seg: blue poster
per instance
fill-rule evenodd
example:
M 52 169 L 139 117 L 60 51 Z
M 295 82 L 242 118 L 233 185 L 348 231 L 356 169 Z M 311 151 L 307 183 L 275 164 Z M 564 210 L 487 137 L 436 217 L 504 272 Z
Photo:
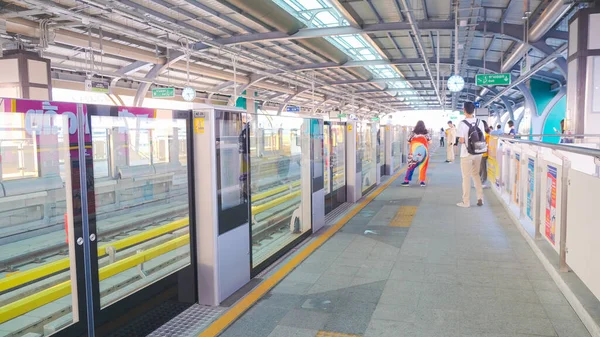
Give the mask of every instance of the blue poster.
M 535 163 L 534 159 L 529 158 L 528 163 L 528 173 L 527 204 L 526 213 L 528 217 L 532 220 L 533 220 L 533 216 L 532 212 L 533 204 L 532 198 L 533 198 L 535 179 Z

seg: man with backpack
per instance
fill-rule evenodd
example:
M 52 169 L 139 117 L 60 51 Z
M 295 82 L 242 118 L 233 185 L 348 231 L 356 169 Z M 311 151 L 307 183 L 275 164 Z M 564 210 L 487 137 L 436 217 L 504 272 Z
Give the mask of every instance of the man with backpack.
M 474 181 L 477 194 L 477 206 L 483 206 L 483 189 L 480 174 L 482 155 L 487 152 L 487 145 L 483 128 L 483 123 L 478 119 L 474 117 L 475 105 L 471 102 L 465 102 L 463 107 L 465 119 L 459 123 L 457 134 L 459 138 L 460 148 L 460 154 L 462 177 L 462 201 L 456 205 L 465 208 L 470 207 L 470 199 L 471 179 Z

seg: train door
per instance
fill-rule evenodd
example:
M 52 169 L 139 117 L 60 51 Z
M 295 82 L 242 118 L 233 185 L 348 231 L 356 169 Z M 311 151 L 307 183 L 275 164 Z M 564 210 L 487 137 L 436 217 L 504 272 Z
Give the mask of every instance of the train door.
M 346 154 L 345 131 L 345 126 L 343 123 L 329 122 L 325 122 L 324 131 L 325 180 L 325 213 L 327 214 L 342 204 L 346 202 Z

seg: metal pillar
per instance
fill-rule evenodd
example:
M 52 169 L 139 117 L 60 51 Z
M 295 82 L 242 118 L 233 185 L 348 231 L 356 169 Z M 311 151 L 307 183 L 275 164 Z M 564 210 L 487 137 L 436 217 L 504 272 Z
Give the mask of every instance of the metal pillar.
M 597 69 L 600 65 L 600 36 L 591 32 L 597 32 L 600 28 L 600 8 L 588 8 L 579 10 L 569 21 L 568 64 L 567 97 L 567 116 L 565 126 L 568 134 L 590 134 L 599 133 L 600 129 L 600 87 L 600 76 Z

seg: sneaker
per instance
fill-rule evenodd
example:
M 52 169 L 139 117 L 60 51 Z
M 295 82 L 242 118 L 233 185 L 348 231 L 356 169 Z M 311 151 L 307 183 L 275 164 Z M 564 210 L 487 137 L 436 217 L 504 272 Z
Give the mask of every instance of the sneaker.
M 458 207 L 467 208 L 468 208 L 471 206 L 462 202 L 461 202 L 457 204 Z
M 408 187 L 410 183 L 408 182 L 403 182 L 401 185 L 401 186 Z
M 426 185 L 426 183 L 425 182 L 421 182 L 420 185 L 421 187 L 425 187 Z
M 477 206 L 483 206 L 483 204 L 484 204 L 482 199 L 478 199 Z

